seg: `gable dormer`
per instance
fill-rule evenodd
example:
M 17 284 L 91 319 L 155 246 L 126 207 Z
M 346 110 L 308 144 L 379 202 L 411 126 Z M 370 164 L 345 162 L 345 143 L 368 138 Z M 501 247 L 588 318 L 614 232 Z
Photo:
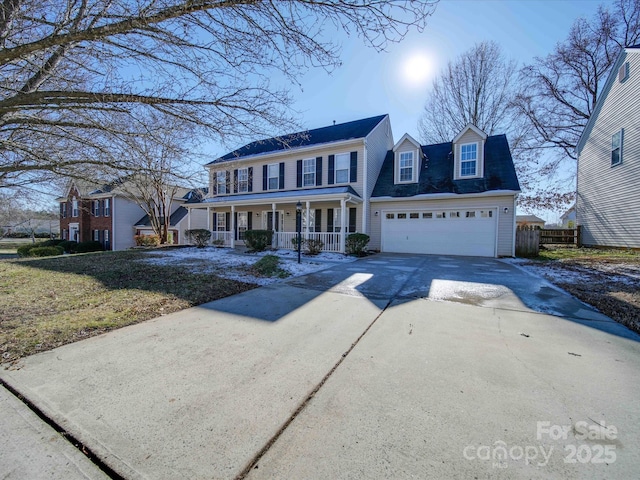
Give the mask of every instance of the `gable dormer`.
M 419 177 L 420 163 L 422 156 L 421 145 L 413 138 L 409 134 L 405 134 L 393 147 L 394 159 L 394 183 L 398 184 L 417 183 Z
M 454 157 L 454 180 L 458 180 L 479 178 L 484 176 L 484 148 L 487 134 L 472 124 L 467 124 L 459 134 L 454 138 L 452 142 Z

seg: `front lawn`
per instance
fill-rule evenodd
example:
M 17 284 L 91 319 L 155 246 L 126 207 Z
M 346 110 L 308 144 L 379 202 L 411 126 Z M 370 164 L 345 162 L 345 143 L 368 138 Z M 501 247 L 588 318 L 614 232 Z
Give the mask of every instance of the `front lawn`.
M 588 248 L 548 248 L 540 251 L 540 255 L 533 261 L 523 264 L 526 268 L 530 268 L 581 300 L 593 306 L 606 315 L 640 333 L 640 255 L 637 251 L 627 250 L 607 250 Z
M 0 262 L 0 363 L 12 362 L 21 357 L 49 349 L 118 328 L 221 298 L 254 288 L 254 284 L 221 278 L 214 274 L 177 266 L 139 261 L 149 255 L 144 251 L 122 251 L 36 259 L 4 260 Z

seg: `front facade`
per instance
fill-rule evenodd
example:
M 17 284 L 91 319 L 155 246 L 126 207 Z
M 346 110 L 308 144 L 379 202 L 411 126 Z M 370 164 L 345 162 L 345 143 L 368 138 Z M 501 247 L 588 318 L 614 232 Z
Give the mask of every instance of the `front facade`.
M 352 232 L 365 233 L 371 237 L 368 249 L 390 252 L 427 253 L 492 256 L 512 256 L 514 251 L 515 225 L 515 201 L 519 188 L 505 136 L 488 137 L 471 124 L 450 143 L 422 147 L 407 134 L 394 146 L 389 117 L 384 115 L 249 144 L 208 164 L 210 182 L 209 195 L 201 203 L 185 205 L 191 213 L 206 211 L 207 227 L 217 239 L 232 247 L 243 244 L 244 232 L 253 229 L 266 229 L 274 231 L 273 247 L 278 248 L 294 248 L 297 204 L 301 207 L 303 237 L 322 241 L 325 251 L 345 252 L 345 237 Z
M 582 245 L 591 246 L 640 248 L 640 217 L 636 214 L 640 206 L 640 186 L 637 179 L 640 174 L 640 97 L 640 45 L 626 48 L 621 52 L 605 85 L 602 93 L 577 145 L 578 163 L 576 211 L 576 223 L 582 227 Z
M 209 196 L 199 204 L 185 205 L 193 213 L 204 209 L 207 213 L 207 226 L 213 233 L 213 238 L 221 240 L 228 246 L 243 245 L 244 231 L 254 229 L 265 229 L 274 231 L 273 246 L 277 248 L 293 248 L 292 240 L 296 237 L 296 207 L 299 201 L 302 208 L 302 232 L 304 237 L 322 241 L 325 251 L 344 252 L 346 233 L 368 232 L 370 218 L 369 199 L 386 153 L 393 143 L 389 117 L 385 115 L 252 143 L 207 165 L 210 179 Z

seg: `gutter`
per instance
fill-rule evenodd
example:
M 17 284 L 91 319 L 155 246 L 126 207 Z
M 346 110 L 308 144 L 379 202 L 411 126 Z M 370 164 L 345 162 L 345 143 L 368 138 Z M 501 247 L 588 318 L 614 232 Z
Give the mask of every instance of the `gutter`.
M 518 190 L 494 190 L 485 192 L 464 194 L 448 193 L 422 194 L 404 197 L 392 197 L 388 196 L 371 198 L 370 202 L 403 202 L 415 200 L 427 200 L 450 199 L 478 198 L 496 196 L 512 196 L 510 195 L 516 196 L 521 192 Z

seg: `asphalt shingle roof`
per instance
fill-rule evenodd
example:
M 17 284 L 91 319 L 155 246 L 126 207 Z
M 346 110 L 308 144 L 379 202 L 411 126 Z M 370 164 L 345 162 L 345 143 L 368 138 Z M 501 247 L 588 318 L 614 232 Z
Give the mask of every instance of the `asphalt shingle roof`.
M 381 115 L 364 119 L 290 134 L 280 137 L 276 137 L 253 142 L 248 144 L 209 163 L 209 165 L 237 159 L 241 157 L 258 155 L 288 149 L 352 139 L 365 138 L 387 115 Z
M 519 191 L 520 189 L 508 143 L 505 135 L 497 135 L 488 137 L 485 144 L 484 177 L 472 179 L 454 180 L 454 162 L 451 142 L 424 146 L 420 147 L 426 158 L 422 159 L 418 183 L 406 184 L 394 184 L 394 156 L 393 151 L 388 151 L 372 195 L 374 197 L 410 197 L 415 195 L 445 193 L 464 194 L 479 193 L 496 190 L 504 190 Z
M 173 227 L 177 225 L 188 213 L 188 210 L 184 207 L 180 206 L 170 217 L 170 226 Z M 134 223 L 135 226 L 151 226 L 150 219 L 148 215 L 144 215 L 138 222 Z

